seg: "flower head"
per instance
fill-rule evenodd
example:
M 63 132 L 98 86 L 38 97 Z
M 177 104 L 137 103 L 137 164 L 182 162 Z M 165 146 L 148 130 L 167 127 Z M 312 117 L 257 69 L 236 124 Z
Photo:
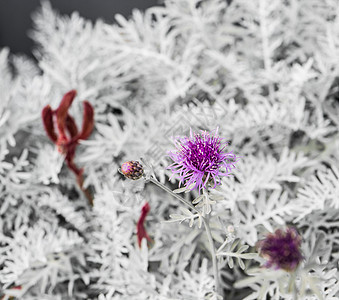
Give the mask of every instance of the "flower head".
M 257 247 L 259 248 L 260 255 L 267 259 L 265 266 L 269 268 L 273 266 L 277 269 L 282 269 L 286 271 L 294 271 L 302 260 L 303 258 L 300 248 L 301 244 L 301 238 L 296 229 L 292 228 L 287 228 L 286 231 L 280 229 L 276 230 L 274 234 L 271 233 L 267 235 L 265 239 L 262 240 L 257 243 Z
M 184 183 L 184 186 L 189 187 L 193 186 L 192 190 L 198 188 L 200 193 L 202 188 L 206 188 L 207 184 L 211 182 L 215 184 L 213 188 L 220 184 L 220 177 L 230 175 L 231 170 L 235 168 L 236 156 L 233 152 L 225 152 L 225 149 L 228 143 L 218 136 L 218 128 L 210 133 L 206 131 L 202 131 L 199 135 L 191 131 L 190 137 L 175 138 L 176 150 L 170 151 L 168 156 L 175 162 L 168 167 L 175 174 L 179 174 L 180 184 Z

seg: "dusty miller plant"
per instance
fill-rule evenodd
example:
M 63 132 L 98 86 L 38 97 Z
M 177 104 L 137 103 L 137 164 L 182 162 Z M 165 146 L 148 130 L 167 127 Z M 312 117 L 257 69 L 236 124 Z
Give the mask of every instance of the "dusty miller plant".
M 142 13 L 136 10 L 128 20 L 118 14 L 113 25 L 99 20 L 93 24 L 75 13 L 70 16 L 61 16 L 45 1 L 34 16 L 34 24 L 30 35 L 37 44 L 33 52 L 37 62 L 22 56 L 13 56 L 7 48 L 0 49 L 0 297 L 7 299 L 12 296 L 21 299 L 273 299 L 339 299 L 338 267 L 339 249 L 339 168 L 338 115 L 339 8 L 337 0 L 256 0 L 252 1 L 238 0 L 165 0 L 163 6 L 153 7 Z M 167 155 L 173 147 L 172 136 L 189 136 L 190 128 L 195 131 L 219 129 L 219 135 L 230 141 L 232 150 L 241 157 L 231 177 L 223 177 L 218 187 L 209 191 L 209 200 L 200 203 L 199 212 L 208 216 L 211 235 L 210 240 L 192 209 L 187 208 L 170 193 L 142 180 L 130 182 L 117 171 L 123 162 L 144 158 L 147 175 L 172 191 L 178 188 L 178 181 L 167 167 L 172 163 Z M 82 185 L 93 194 L 93 208 L 89 207 L 75 177 L 65 166 L 64 158 L 46 136 L 40 113 L 46 105 L 57 108 L 64 93 L 74 89 L 78 94 L 69 111 L 78 125 L 82 122 L 82 100 L 87 100 L 94 109 L 94 130 L 89 139 L 79 141 L 74 163 L 84 168 L 85 179 Z M 303 259 L 294 272 L 265 267 L 265 258 L 258 255 L 257 243 L 270 233 L 287 227 L 296 228 L 300 234 Z M 153 242 L 148 248 L 145 238 L 138 247 L 136 226 L 145 201 L 151 206 L 144 225 Z M 193 206 L 199 192 L 191 191 L 179 196 Z M 218 268 L 218 290 L 212 260 Z M 210 252 L 211 238 L 215 248 L 215 256 Z

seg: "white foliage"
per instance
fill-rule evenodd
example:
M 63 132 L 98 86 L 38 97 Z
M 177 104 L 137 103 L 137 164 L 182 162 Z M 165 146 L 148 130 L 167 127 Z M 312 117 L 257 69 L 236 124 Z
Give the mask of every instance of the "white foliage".
M 239 228 L 239 236 L 248 243 L 253 246 L 258 239 L 258 230 L 257 226 L 264 225 L 265 230 L 272 233 L 276 228 L 285 224 L 285 221 L 292 212 L 294 205 L 293 203 L 289 203 L 287 192 L 274 191 L 268 196 L 266 191 L 261 191 L 258 195 L 255 203 L 238 202 L 235 214 L 240 219 Z
M 332 169 L 328 169 L 324 171 L 320 171 L 314 176 L 313 176 L 302 185 L 298 190 L 296 202 L 296 207 L 298 215 L 296 221 L 301 219 L 313 211 L 319 210 L 330 209 L 339 209 L 339 172 L 337 168 L 333 165 Z
M 64 160 L 61 154 L 57 150 L 54 146 L 48 145 L 44 145 L 46 146 L 40 147 L 36 150 L 37 154 L 35 165 L 35 170 L 34 174 L 37 178 L 36 177 L 37 182 L 40 182 L 46 185 L 53 183 L 58 184 L 59 182 L 58 174 L 60 173 L 62 165 Z
M 44 222 L 40 222 L 31 228 L 23 226 L 10 238 L 2 234 L 1 237 L 6 246 L 6 251 L 4 251 L 1 260 L 4 265 L 1 274 L 2 281 L 6 288 L 9 284 L 21 285 L 23 289 L 27 291 L 32 286 L 38 285 L 43 293 L 48 287 L 52 289 L 60 282 L 64 281 L 63 276 L 72 276 L 73 272 L 71 257 L 78 257 L 79 261 L 82 255 L 81 248 L 82 239 L 75 233 L 61 228 L 57 228 L 56 224 L 52 225 Z
M 339 197 L 338 104 L 339 12 L 337 0 L 254 0 L 165 0 L 164 5 L 150 8 L 143 13 L 135 10 L 129 19 L 117 14 L 113 25 L 99 20 L 93 24 L 75 12 L 70 17 L 58 15 L 46 1 L 34 15 L 33 31 L 29 33 L 37 45 L 34 53 L 38 63 L 21 56 L 12 56 L 7 48 L 0 49 L 0 282 L 4 299 L 14 296 L 25 299 L 169 299 L 222 299 L 216 292 L 209 244 L 203 220 L 209 220 L 213 239 L 216 246 L 224 297 L 235 299 L 294 299 L 286 290 L 290 274 L 263 269 L 247 274 L 260 260 L 252 247 L 267 233 L 292 222 L 302 235 L 305 260 L 296 279 L 302 299 L 338 300 L 338 266 L 339 240 L 338 225 Z M 219 135 L 231 141 L 230 149 L 240 158 L 232 176 L 226 177 L 216 189 L 200 194 L 177 188 L 176 178 L 168 182 L 171 173 L 166 167 L 171 163 L 166 153 L 175 147 L 171 138 L 188 134 L 190 130 L 212 130 L 219 127 Z M 87 100 L 94 106 L 95 128 L 90 138 L 80 142 L 75 155 L 75 164 L 84 170 L 84 186 L 94 197 L 94 208 L 89 208 L 75 177 L 65 164 L 64 158 L 46 136 L 41 119 L 41 110 L 48 104 L 56 110 L 63 95 L 72 88 L 79 92 L 70 110 L 79 127 L 82 119 L 82 101 Z M 117 172 L 122 162 L 142 158 L 146 179 L 155 178 L 193 205 L 189 210 L 173 196 L 144 181 L 128 181 Z M 140 249 L 137 242 L 137 223 L 146 200 L 151 206 L 144 225 L 153 242 L 149 249 L 144 238 Z

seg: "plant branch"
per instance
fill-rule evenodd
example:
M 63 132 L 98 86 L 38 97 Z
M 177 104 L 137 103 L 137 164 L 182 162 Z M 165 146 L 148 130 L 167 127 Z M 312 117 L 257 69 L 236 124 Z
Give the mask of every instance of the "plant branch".
M 221 294 L 219 282 L 219 274 L 218 270 L 216 252 L 209 223 L 209 218 L 205 218 L 205 217 L 201 215 L 205 228 L 208 240 L 210 247 L 211 256 L 212 256 L 213 271 L 215 282 L 215 289 L 218 294 Z M 150 177 L 149 181 L 153 183 L 170 194 L 181 202 L 188 206 L 192 209 L 200 214 L 200 212 L 194 207 L 195 206 L 184 199 L 184 198 L 175 193 L 170 189 L 152 177 Z

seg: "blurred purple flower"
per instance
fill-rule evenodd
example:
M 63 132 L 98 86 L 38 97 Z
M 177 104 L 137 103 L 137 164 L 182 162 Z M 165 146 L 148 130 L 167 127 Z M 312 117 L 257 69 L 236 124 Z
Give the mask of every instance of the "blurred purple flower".
M 199 135 L 191 131 L 189 137 L 176 138 L 174 142 L 177 150 L 169 151 L 169 157 L 175 162 L 167 168 L 173 172 L 173 176 L 178 173 L 180 181 L 179 186 L 183 183 L 186 188 L 195 185 L 189 189 L 192 190 L 198 188 L 199 192 L 206 187 L 208 183 L 214 183 L 213 189 L 220 184 L 220 177 L 230 175 L 231 170 L 235 168 L 234 162 L 235 163 L 237 158 L 233 151 L 227 153 L 224 149 L 228 146 L 228 142 L 218 136 L 218 128 L 210 133 L 206 131 L 202 131 Z
M 277 269 L 282 269 L 286 271 L 294 271 L 302 260 L 303 258 L 300 248 L 301 244 L 301 238 L 296 229 L 292 228 L 287 228 L 285 232 L 280 229 L 276 230 L 274 234 L 271 233 L 266 236 L 266 238 L 258 242 L 257 245 L 261 256 L 268 260 L 264 266 L 269 268 L 273 266 Z

